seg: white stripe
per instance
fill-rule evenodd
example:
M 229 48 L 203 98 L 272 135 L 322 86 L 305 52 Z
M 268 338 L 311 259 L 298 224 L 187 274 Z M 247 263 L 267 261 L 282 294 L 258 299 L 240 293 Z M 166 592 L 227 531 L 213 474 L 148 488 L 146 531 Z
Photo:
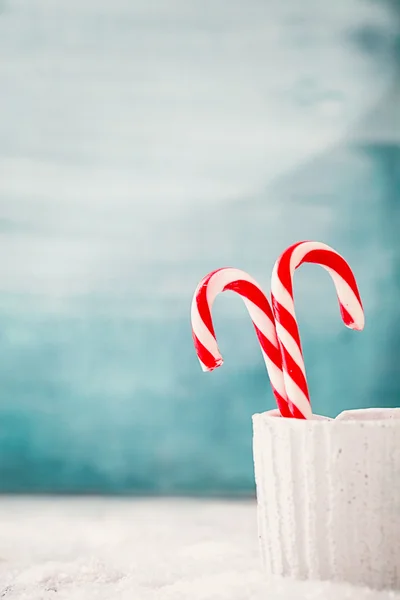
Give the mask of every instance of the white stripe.
M 307 398 L 299 387 L 296 383 L 284 369 L 283 373 L 285 385 L 287 396 L 290 400 L 298 409 L 302 413 L 306 419 L 312 418 L 312 410 L 309 402 Z
M 363 309 L 357 297 L 347 282 L 343 279 L 341 275 L 331 268 L 327 267 L 324 267 L 329 273 L 333 279 L 338 297 L 340 301 L 349 313 L 354 321 L 354 326 L 350 326 L 350 328 L 363 329 L 365 322 L 365 318 Z
M 247 308 L 253 322 L 256 326 L 273 345 L 278 348 L 278 343 L 276 335 L 275 325 L 265 313 L 256 305 L 252 301 L 248 299 L 243 297 L 244 302 Z
M 294 361 L 300 368 L 305 376 L 305 368 L 303 356 L 301 351 L 297 343 L 287 330 L 283 327 L 280 323 L 276 322 L 276 330 L 279 341 L 283 345 Z
M 281 395 L 283 399 L 287 398 L 282 371 L 271 361 L 264 351 L 262 351 L 265 362 L 272 387 Z
M 304 258 L 308 253 L 314 250 L 327 250 L 335 254 L 339 254 L 335 250 L 326 244 L 319 242 L 306 241 L 299 244 L 293 251 L 290 260 L 290 270 L 292 277 L 296 268 L 297 268 Z
M 360 303 L 350 286 L 340 274 L 332 268 L 320 265 L 329 272 L 333 280 L 340 303 L 344 306 L 355 323 L 349 327 L 361 330 L 364 326 L 364 312 Z M 280 304 L 296 319 L 293 298 L 283 285 L 278 275 L 278 270 L 280 259 L 274 265 L 271 282 L 271 291 L 276 301 Z M 303 242 L 294 249 L 290 258 L 290 275 L 293 280 L 295 270 L 306 257 L 308 253 L 314 250 L 325 250 L 341 257 L 335 250 L 326 244 L 318 242 Z M 310 404 L 304 394 L 284 369 L 284 379 L 287 396 L 308 419 L 312 414 Z M 301 351 L 293 337 L 276 321 L 276 331 L 279 340 L 305 374 L 304 360 Z
M 363 329 L 365 322 L 364 312 L 357 297 L 346 280 L 333 268 L 320 264 L 332 277 L 338 297 L 340 301 L 352 317 L 356 329 Z M 328 251 L 340 257 L 346 262 L 344 258 L 331 247 L 326 244 L 319 242 L 304 242 L 296 247 L 292 254 L 290 261 L 290 268 L 292 277 L 295 270 L 306 256 L 310 252 L 314 250 L 323 250 Z
M 279 278 L 278 273 L 279 259 L 275 264 L 273 269 L 271 281 L 271 293 L 274 298 L 295 318 L 294 305 L 292 297 L 283 285 Z
M 210 369 L 203 363 L 199 357 L 198 358 L 199 362 L 201 367 L 203 371 L 204 372 L 208 372 Z
M 194 333 L 203 346 L 216 358 L 220 358 L 221 357 L 216 340 L 206 326 L 204 322 L 201 318 L 198 310 L 197 305 L 196 292 L 192 300 L 191 311 L 191 318 L 192 328 Z
M 207 285 L 207 300 L 210 307 L 210 310 L 217 295 L 222 292 L 226 285 L 239 280 L 246 281 L 254 285 L 262 291 L 262 289 L 258 282 L 245 272 L 234 268 L 225 268 L 214 274 L 210 279 Z
M 211 312 L 212 307 L 217 295 L 223 291 L 226 285 L 239 280 L 246 281 L 254 285 L 265 295 L 261 287 L 256 280 L 242 270 L 231 268 L 226 268 L 218 271 L 208 280 L 206 293 L 207 303 Z M 197 296 L 201 288 L 204 284 L 202 280 L 197 287 L 194 294 L 191 307 L 191 319 L 193 332 L 201 343 L 213 356 L 217 360 L 222 358 L 216 340 L 205 324 L 200 315 L 197 303 Z M 277 346 L 276 336 L 273 324 L 264 312 L 258 308 L 253 302 L 242 296 L 253 320 L 257 326 L 271 342 Z

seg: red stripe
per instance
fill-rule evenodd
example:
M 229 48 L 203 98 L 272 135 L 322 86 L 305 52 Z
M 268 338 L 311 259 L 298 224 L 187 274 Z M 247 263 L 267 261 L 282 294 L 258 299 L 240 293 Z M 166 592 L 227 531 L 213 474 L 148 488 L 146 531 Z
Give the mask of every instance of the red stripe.
M 302 391 L 308 400 L 309 402 L 310 399 L 307 381 L 301 368 L 288 351 L 279 340 L 282 351 L 282 360 L 285 370 Z M 296 321 L 290 313 L 272 297 L 273 305 L 276 319 L 282 326 L 293 338 L 297 343 L 302 355 L 302 351 L 299 330 Z M 288 396 L 288 400 L 290 403 L 290 399 Z
M 315 250 L 310 250 L 305 256 L 299 264 L 308 263 L 313 263 L 329 267 L 338 273 L 348 284 L 354 293 L 362 307 L 362 303 L 355 277 L 347 261 L 340 255 L 332 250 L 322 249 L 317 249 Z
M 284 329 L 289 332 L 297 344 L 301 351 L 301 343 L 299 331 L 298 326 L 296 320 L 290 312 L 276 300 L 273 294 L 271 297 L 274 314 L 276 321 L 281 324 Z
M 346 326 L 351 327 L 354 323 L 355 322 L 352 316 L 343 305 L 339 302 L 340 310 L 342 316 L 342 320 L 343 320 Z
M 273 364 L 280 369 L 282 369 L 282 358 L 281 354 L 280 349 L 273 345 L 271 341 L 263 334 L 253 322 L 254 327 L 261 346 Z
M 263 292 L 254 284 L 245 280 L 238 279 L 227 284 L 222 291 L 231 291 L 235 292 L 251 301 L 263 311 L 272 322 L 274 321 L 272 311 L 267 298 Z M 206 276 L 199 285 L 196 300 L 198 311 L 202 320 L 214 338 L 216 337 L 210 308 L 207 297 L 207 290 L 210 279 L 218 272 L 226 269 L 226 267 L 214 271 Z
M 196 336 L 194 332 L 192 332 L 193 341 L 198 357 L 203 364 L 207 367 L 207 369 L 211 371 L 220 366 L 222 363 L 221 359 L 217 360 L 215 358 L 205 347 L 199 340 Z
M 304 263 L 313 263 L 330 268 L 340 275 L 353 291 L 362 308 L 362 303 L 357 284 L 353 273 L 350 267 L 343 257 L 333 250 L 323 249 L 317 249 L 308 251 L 296 268 Z M 308 242 L 300 242 L 289 247 L 280 258 L 277 269 L 277 274 L 280 281 L 284 287 L 293 299 L 293 280 L 290 265 L 293 252 L 298 246 Z M 291 314 L 272 296 L 272 304 L 274 317 L 281 325 L 293 338 L 301 349 L 300 335 L 297 323 Z M 309 392 L 307 382 L 303 372 L 286 349 L 281 344 L 282 352 L 282 359 L 285 370 L 302 391 L 309 400 Z M 350 326 L 354 324 L 354 320 L 352 316 L 339 300 L 340 308 L 343 320 L 346 325 Z M 292 413 L 295 418 L 305 418 L 297 407 L 288 399 L 289 404 Z
M 297 385 L 310 402 L 307 382 L 304 373 L 300 367 L 283 345 L 281 345 L 282 349 L 282 356 L 284 368 L 291 378 Z
M 290 312 L 276 300 L 272 294 L 272 304 L 274 317 L 291 336 L 297 344 L 302 355 L 300 335 L 296 320 Z M 283 254 L 279 260 L 277 271 L 278 278 L 293 300 L 293 280 L 291 272 L 291 258 L 294 250 L 305 242 L 299 242 L 289 247 Z M 285 370 L 302 391 L 309 401 L 309 393 L 306 379 L 302 370 L 282 344 L 280 344 L 282 352 L 282 360 Z M 289 408 L 294 418 L 304 419 L 305 417 L 288 396 Z
M 276 389 L 272 387 L 273 393 L 275 397 L 277 405 L 282 417 L 287 418 L 292 418 L 292 414 L 289 408 L 289 406 L 287 402 L 279 393 Z
M 268 357 L 273 364 L 282 372 L 282 357 L 280 349 L 273 345 L 270 341 L 257 327 L 253 322 L 255 330 L 261 346 Z M 278 408 L 282 416 L 286 418 L 291 418 L 292 414 L 289 408 L 287 400 L 281 396 L 279 392 L 274 388 L 271 381 L 273 394 L 274 394 Z
M 207 298 L 207 294 L 208 284 L 211 278 L 218 272 L 225 269 L 221 268 L 213 271 L 203 278 L 198 287 L 196 298 L 197 308 L 201 318 L 207 328 L 215 339 L 215 331 L 213 325 L 210 307 Z
M 299 245 L 304 242 L 299 242 L 289 247 L 281 256 L 278 263 L 277 272 L 278 277 L 284 287 L 289 293 L 293 298 L 293 283 L 291 274 L 290 263 L 291 257 L 294 250 Z
M 255 305 L 274 323 L 274 316 L 267 298 L 257 285 L 242 279 L 238 279 L 227 284 L 221 291 L 232 291 L 249 300 Z M 196 297 L 197 308 L 200 316 L 205 325 L 215 339 L 216 337 L 213 325 L 210 306 L 207 297 L 208 284 L 213 276 L 218 272 L 225 269 L 218 269 L 206 276 L 199 285 Z M 278 369 L 282 371 L 282 357 L 280 349 L 275 346 L 252 321 L 260 344 L 269 359 Z M 222 359 L 216 359 L 199 340 L 193 331 L 192 331 L 194 344 L 198 357 L 208 370 L 212 370 L 222 364 Z M 277 404 L 282 416 L 288 418 L 292 415 L 286 400 L 281 396 L 277 390 L 272 387 Z
M 292 412 L 292 417 L 298 419 L 306 419 L 305 415 L 292 403 L 290 401 L 290 408 Z
M 235 292 L 244 297 L 248 299 L 256 305 L 260 310 L 264 312 L 271 321 L 274 322 L 273 314 L 268 300 L 263 292 L 254 284 L 250 282 L 243 280 L 237 280 L 228 284 L 224 287 L 223 291 L 231 291 Z

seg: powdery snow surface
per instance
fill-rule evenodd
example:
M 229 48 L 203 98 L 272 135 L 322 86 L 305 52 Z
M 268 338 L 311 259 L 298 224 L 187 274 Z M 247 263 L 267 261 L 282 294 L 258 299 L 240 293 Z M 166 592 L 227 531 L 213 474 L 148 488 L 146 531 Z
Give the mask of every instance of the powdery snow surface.
M 136 600 L 261 600 L 344 599 L 365 600 L 385 600 L 400 598 L 396 592 L 379 592 L 328 583 L 279 581 L 267 584 L 260 569 L 256 525 L 256 507 L 253 501 L 146 500 L 82 499 L 33 499 L 8 497 L 0 500 L 0 597 L 8 599 L 107 600 L 123 599 Z

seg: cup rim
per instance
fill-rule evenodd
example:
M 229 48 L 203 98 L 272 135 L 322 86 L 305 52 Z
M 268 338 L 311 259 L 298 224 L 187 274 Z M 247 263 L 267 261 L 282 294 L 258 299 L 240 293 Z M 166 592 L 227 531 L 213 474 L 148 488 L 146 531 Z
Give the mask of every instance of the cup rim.
M 386 418 L 363 418 L 362 414 L 374 412 L 375 408 L 358 409 L 343 411 L 335 418 L 314 414 L 312 419 L 285 418 L 280 415 L 279 410 L 275 409 L 259 413 L 255 413 L 252 417 L 253 421 L 267 420 L 272 423 L 273 421 L 278 427 L 290 425 L 292 427 L 342 427 L 372 427 L 376 425 L 388 427 L 400 427 L 400 408 L 383 408 L 378 410 L 386 411 L 390 411 Z M 361 418 L 356 418 L 359 412 Z

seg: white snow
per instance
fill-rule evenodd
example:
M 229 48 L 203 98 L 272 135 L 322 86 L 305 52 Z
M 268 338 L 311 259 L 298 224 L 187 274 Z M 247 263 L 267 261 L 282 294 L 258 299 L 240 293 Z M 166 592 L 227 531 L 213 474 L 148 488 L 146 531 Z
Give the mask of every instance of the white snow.
M 260 569 L 256 525 L 256 506 L 254 501 L 213 501 L 158 499 L 37 499 L 4 497 L 0 502 L 0 597 L 9 600 L 129 600 L 279 600 L 343 600 L 386 600 L 400 598 L 400 594 L 393 592 L 378 592 L 330 583 L 278 581 L 267 584 Z

